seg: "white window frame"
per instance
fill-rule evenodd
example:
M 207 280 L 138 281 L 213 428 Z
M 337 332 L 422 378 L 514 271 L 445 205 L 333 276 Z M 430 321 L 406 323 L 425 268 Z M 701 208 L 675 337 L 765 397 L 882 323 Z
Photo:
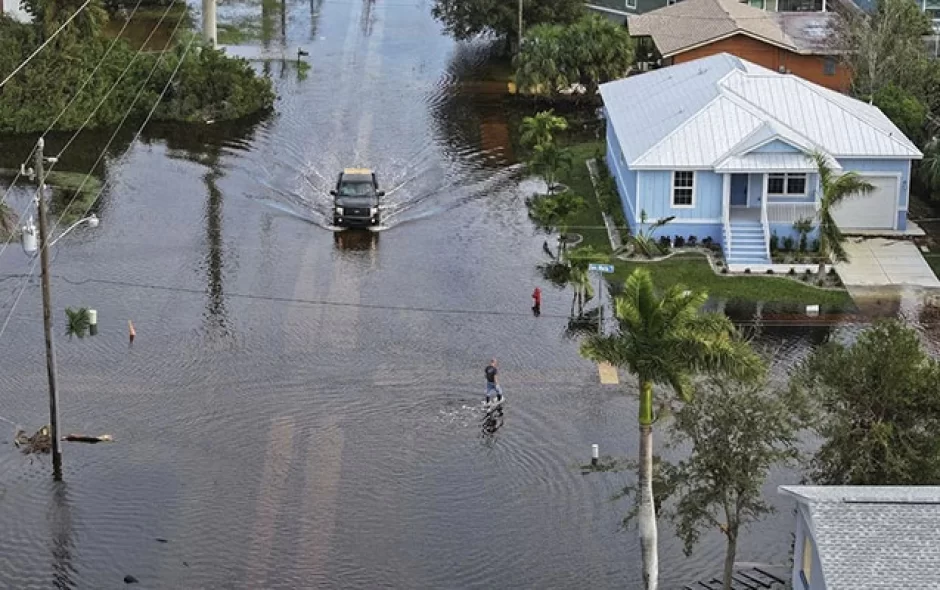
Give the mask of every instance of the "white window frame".
M 673 209 L 691 209 L 695 207 L 695 193 L 696 175 L 694 170 L 676 170 L 672 172 L 671 179 L 671 199 L 670 204 Z M 676 204 L 676 189 L 685 190 L 691 190 L 691 199 L 689 204 Z M 686 173 L 691 174 L 692 182 L 690 187 L 677 187 L 676 182 L 679 173 Z
M 768 173 L 767 184 L 767 196 L 773 198 L 782 198 L 805 197 L 808 193 L 808 189 L 809 177 L 807 173 Z M 789 192 L 789 181 L 790 177 L 802 177 L 804 181 L 804 187 L 802 192 Z M 783 192 L 771 192 L 770 187 L 771 176 L 781 176 L 783 181 Z
M 637 7 L 637 0 L 625 0 L 625 4 L 626 8 L 635 10 Z

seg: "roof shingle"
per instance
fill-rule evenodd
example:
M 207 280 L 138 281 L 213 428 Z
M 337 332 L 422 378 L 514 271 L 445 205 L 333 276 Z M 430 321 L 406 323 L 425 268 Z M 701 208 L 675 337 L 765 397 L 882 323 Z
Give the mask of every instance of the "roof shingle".
M 806 506 L 826 585 L 828 590 L 923 590 L 940 588 L 940 486 L 780 486 L 780 492 L 793 497 Z

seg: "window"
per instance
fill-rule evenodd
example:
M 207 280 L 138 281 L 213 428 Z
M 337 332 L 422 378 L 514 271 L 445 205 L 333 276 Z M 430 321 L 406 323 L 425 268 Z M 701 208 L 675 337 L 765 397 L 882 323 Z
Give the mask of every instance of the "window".
M 804 537 L 803 553 L 802 557 L 801 570 L 800 570 L 807 586 L 810 584 L 812 571 L 813 559 L 813 548 L 812 543 L 809 537 Z
M 687 208 L 693 207 L 694 203 L 694 171 L 675 171 L 673 175 L 672 198 L 672 207 Z
M 637 7 L 637 0 L 626 0 L 626 8 L 631 9 L 636 9 Z
M 824 61 L 824 75 L 829 76 L 834 76 L 836 72 L 836 63 L 834 58 L 830 57 L 826 57 Z
M 806 187 L 807 179 L 805 173 L 792 173 L 788 174 L 778 173 L 768 174 L 767 191 L 769 196 L 801 196 L 806 194 Z
M 763 0 L 749 0 L 749 2 L 750 6 L 756 8 L 761 9 L 765 9 L 765 1 Z

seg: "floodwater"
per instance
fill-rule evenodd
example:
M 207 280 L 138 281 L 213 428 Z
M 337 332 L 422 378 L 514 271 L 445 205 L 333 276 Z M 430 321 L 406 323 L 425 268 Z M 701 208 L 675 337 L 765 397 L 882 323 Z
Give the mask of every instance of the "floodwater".
M 258 121 L 184 129 L 153 125 L 140 143 L 122 135 L 101 168 L 111 184 L 98 206 L 99 228 L 76 230 L 56 247 L 53 284 L 63 431 L 113 435 L 112 444 L 65 444 L 65 483 L 52 482 L 48 457 L 31 459 L 0 443 L 0 588 L 117 588 L 131 574 L 147 588 L 639 588 L 637 536 L 618 528 L 626 506 L 610 499 L 631 477 L 630 473 L 580 474 L 593 442 L 607 455 L 636 455 L 636 403 L 626 388 L 600 386 L 595 366 L 579 358 L 576 340 L 564 337 L 570 295 L 547 287 L 538 272 L 542 240 L 526 217 L 520 167 L 512 162 L 505 104 L 498 94 L 471 95 L 461 83 L 487 56 L 478 45 L 457 45 L 442 35 L 426 2 L 315 1 L 288 3 L 277 23 L 289 47 L 303 45 L 312 68 L 303 75 L 280 61 L 263 66 L 280 93 L 276 114 Z M 0 415 L 32 431 L 48 421 L 39 285 L 31 281 L 0 338 Z M 331 182 L 344 166 L 372 166 L 388 192 L 386 224 L 376 233 L 336 233 L 329 228 Z M 720 571 L 723 544 L 718 533 L 707 534 L 689 559 L 663 522 L 660 554 L 663 588 L 673 588 Z M 786 563 L 791 511 L 779 502 L 780 512 L 750 529 L 740 544 L 741 561 Z M 480 409 L 483 365 L 498 357 L 508 404 L 498 431 L 485 432 Z M 766 327 L 763 337 L 779 339 L 784 367 L 831 334 L 831 327 Z M 5 319 L 31 263 L 15 244 L 0 254 L 0 293 Z M 99 335 L 73 340 L 64 337 L 64 307 L 97 309 Z M 62 158 L 63 169 L 89 169 L 108 134 L 96 134 Z M 31 140 L 3 141 L 3 167 L 15 167 L 29 152 Z M 531 317 L 529 295 L 536 284 L 545 289 L 542 317 Z M 780 472 L 766 487 L 773 502 L 775 484 L 795 482 L 796 474 Z M 219 8 L 221 22 L 249 8 L 235 4 Z M 10 192 L 18 210 L 29 197 L 26 188 Z M 137 338 L 129 344 L 128 321 L 133 322 Z M 64 140 L 52 138 L 49 154 Z

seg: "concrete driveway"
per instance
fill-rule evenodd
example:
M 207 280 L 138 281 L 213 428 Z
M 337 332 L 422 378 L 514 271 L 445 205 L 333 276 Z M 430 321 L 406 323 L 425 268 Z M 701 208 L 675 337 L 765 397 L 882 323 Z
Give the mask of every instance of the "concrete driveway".
M 940 288 L 940 282 L 915 245 L 910 241 L 879 238 L 849 238 L 844 245 L 851 262 L 834 265 L 845 286 L 876 286 L 905 285 Z

